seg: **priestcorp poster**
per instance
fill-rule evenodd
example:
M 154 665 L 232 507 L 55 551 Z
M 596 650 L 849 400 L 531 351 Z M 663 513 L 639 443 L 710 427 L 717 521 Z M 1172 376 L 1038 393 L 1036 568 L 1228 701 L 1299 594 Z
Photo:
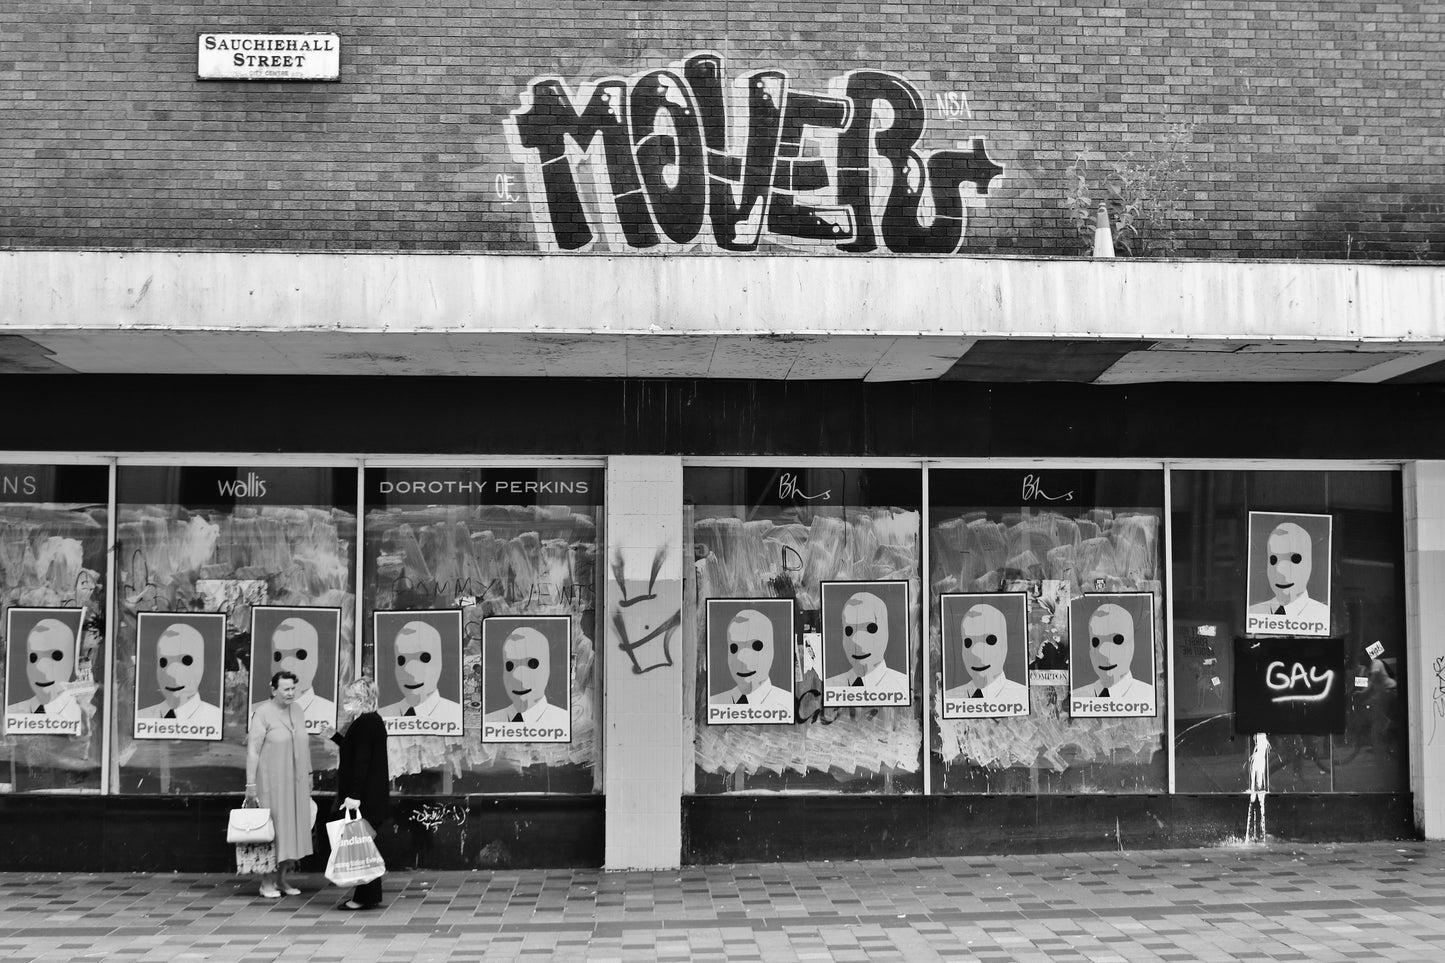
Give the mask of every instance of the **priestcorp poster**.
M 5 630 L 7 665 L 5 697 L 5 735 L 10 736 L 50 735 L 79 736 L 83 711 L 72 692 L 84 614 L 80 608 L 31 608 L 11 607 L 6 614 Z
M 271 680 L 276 672 L 286 670 L 298 676 L 295 704 L 303 709 L 308 733 L 319 733 L 324 725 L 336 726 L 336 710 L 341 609 L 329 607 L 254 606 L 252 610 L 251 697 L 252 710 L 271 697 Z
M 1089 594 L 1074 598 L 1070 604 L 1070 669 L 1071 677 L 1070 714 L 1075 717 L 1154 717 L 1157 707 L 1155 681 L 1157 676 L 1152 593 Z
M 378 686 L 382 705 L 379 710 L 389 734 L 426 735 L 460 737 L 463 733 L 463 712 L 461 702 L 462 612 L 458 609 L 375 612 L 374 633 Z
M 1306 637 L 1328 637 L 1331 630 L 1330 608 L 1332 515 L 1249 512 L 1249 547 L 1246 624 L 1246 635 L 1264 635 Z
M 900 706 L 912 704 L 908 670 L 910 657 L 908 583 L 902 580 L 865 582 L 841 581 L 821 583 L 824 693 L 824 707 L 871 706 Z
M 572 726 L 570 696 L 571 662 L 571 616 L 494 616 L 483 619 L 482 653 L 483 699 L 482 743 L 570 743 Z
M 224 648 L 227 619 L 224 613 L 178 613 L 144 612 L 138 615 L 134 738 L 203 741 L 219 741 L 223 735 L 222 699 Z
M 706 651 L 708 691 L 707 724 L 712 725 L 791 725 L 795 718 L 794 677 L 794 617 L 794 600 L 773 598 L 707 599 Z
M 940 608 L 944 685 L 942 714 L 945 719 L 1014 717 L 1028 715 L 1030 707 L 1027 680 L 1027 593 L 996 593 L 992 594 L 942 594 Z

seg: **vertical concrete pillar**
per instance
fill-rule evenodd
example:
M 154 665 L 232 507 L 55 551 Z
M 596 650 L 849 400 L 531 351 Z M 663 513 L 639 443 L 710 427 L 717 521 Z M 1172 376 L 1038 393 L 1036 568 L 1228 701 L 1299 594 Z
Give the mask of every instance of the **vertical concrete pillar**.
M 662 869 L 678 867 L 681 857 L 681 798 L 684 768 L 680 642 L 682 595 L 682 464 L 676 457 L 613 457 L 608 461 L 606 491 L 606 556 L 608 568 L 603 717 L 606 808 L 605 866 L 609 869 Z
M 1427 839 L 1445 839 L 1445 461 L 1407 463 L 1404 473 L 1404 505 L 1410 768 L 1416 827 Z

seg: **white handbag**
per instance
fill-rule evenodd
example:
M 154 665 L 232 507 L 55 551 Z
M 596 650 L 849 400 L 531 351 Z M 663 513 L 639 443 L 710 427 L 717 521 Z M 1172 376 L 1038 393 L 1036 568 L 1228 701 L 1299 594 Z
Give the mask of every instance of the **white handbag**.
M 229 844 L 252 844 L 273 842 L 275 838 L 275 828 L 269 808 L 251 807 L 245 807 L 231 810 L 229 815 L 226 839 Z

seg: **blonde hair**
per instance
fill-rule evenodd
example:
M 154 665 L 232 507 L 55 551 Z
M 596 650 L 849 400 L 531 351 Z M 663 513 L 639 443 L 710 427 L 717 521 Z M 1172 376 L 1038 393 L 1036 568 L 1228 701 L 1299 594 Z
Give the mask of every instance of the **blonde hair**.
M 376 711 L 378 706 L 378 690 L 375 682 L 363 675 L 348 685 L 345 691 L 346 697 L 355 704 L 359 712 L 363 713 Z

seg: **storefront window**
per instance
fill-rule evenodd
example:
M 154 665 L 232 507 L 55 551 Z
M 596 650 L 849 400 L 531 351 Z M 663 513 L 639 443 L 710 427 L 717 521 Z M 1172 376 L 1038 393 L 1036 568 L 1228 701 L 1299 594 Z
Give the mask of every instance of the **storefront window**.
M 598 693 L 596 666 L 600 572 L 596 563 L 604 485 L 602 469 L 557 467 L 433 468 L 366 468 L 364 557 L 365 667 L 376 674 L 390 735 L 391 771 L 401 792 L 415 794 L 530 792 L 587 793 L 598 791 Z
M 1405 792 L 1408 788 L 1401 478 L 1393 470 L 1273 471 L 1171 470 L 1175 654 L 1176 788 L 1179 792 L 1242 792 L 1249 786 L 1250 735 L 1236 733 L 1235 647 L 1244 642 L 1277 638 L 1344 642 L 1343 693 L 1345 725 L 1343 734 L 1268 734 L 1268 787 L 1271 792 Z
M 0 658 L 4 658 L 5 698 L 4 738 L 0 743 L 0 779 L 5 791 L 96 791 L 100 790 L 106 683 L 104 640 L 105 549 L 108 536 L 109 470 L 108 466 L 0 464 Z
M 270 697 L 269 682 L 274 668 L 292 669 L 302 678 L 301 701 L 313 733 L 323 719 L 334 723 L 339 690 L 353 677 L 354 580 L 356 468 L 145 466 L 121 465 L 117 474 L 116 723 L 113 758 L 123 793 L 180 794 L 240 791 L 244 780 L 246 730 L 252 706 Z M 334 744 L 312 736 L 313 769 L 321 786 L 337 763 Z
M 692 547 L 694 564 L 685 576 L 684 650 L 688 659 L 683 703 L 695 706 L 695 792 L 822 790 L 853 792 L 921 792 L 922 709 L 919 689 L 921 473 L 913 469 L 813 468 L 798 469 L 691 467 L 684 474 L 685 539 Z
M 934 793 L 1149 793 L 1167 790 L 1164 598 L 1162 589 L 1163 471 L 1052 469 L 930 470 L 930 658 L 934 735 L 931 748 Z

